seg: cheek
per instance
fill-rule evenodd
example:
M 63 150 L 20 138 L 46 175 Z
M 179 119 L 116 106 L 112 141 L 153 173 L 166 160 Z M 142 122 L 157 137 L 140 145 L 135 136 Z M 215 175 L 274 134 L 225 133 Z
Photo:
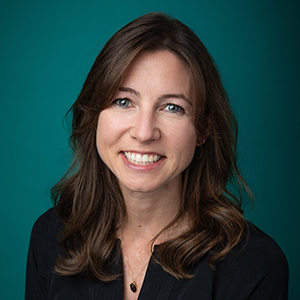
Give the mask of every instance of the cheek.
M 188 123 L 183 126 L 180 126 L 176 128 L 171 132 L 170 133 L 173 137 L 173 149 L 177 149 L 178 154 L 181 155 L 181 159 L 184 159 L 185 162 L 189 163 L 192 159 L 193 158 L 197 143 L 197 135 L 196 130 L 193 124 L 192 123 Z
M 176 129 L 178 130 L 174 132 L 177 132 L 178 138 L 177 140 L 180 141 L 181 139 L 182 143 L 182 146 L 188 148 L 194 149 L 196 145 L 197 141 L 197 133 L 195 127 L 192 122 L 187 122 L 187 123 Z
M 113 133 L 116 131 L 110 126 L 113 125 L 109 121 L 109 114 L 108 114 L 104 111 L 102 111 L 99 116 L 97 127 L 96 140 L 97 149 L 99 154 L 103 161 L 104 160 L 105 160 L 103 156 L 105 156 L 106 149 L 113 141 Z
M 184 139 L 184 143 L 182 143 L 183 147 L 183 152 L 185 153 L 188 164 L 191 162 L 194 156 L 195 151 L 197 144 L 197 137 L 196 132 L 194 132 L 192 131 L 191 133 L 187 135 L 185 141 Z
M 124 122 L 124 117 L 120 116 L 110 109 L 106 109 L 101 112 L 99 116 L 98 121 L 96 137 L 96 143 L 98 152 L 102 160 L 106 162 L 110 156 L 118 152 L 120 142 L 123 136 L 126 131 L 126 127 L 123 125 L 127 122 Z

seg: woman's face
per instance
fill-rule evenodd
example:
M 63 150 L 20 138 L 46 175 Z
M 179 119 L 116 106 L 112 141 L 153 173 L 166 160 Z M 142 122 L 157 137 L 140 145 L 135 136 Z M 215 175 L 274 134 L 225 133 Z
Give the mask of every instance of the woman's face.
M 141 52 L 130 64 L 123 78 L 120 89 L 115 96 L 112 104 L 100 113 L 97 130 L 97 147 L 100 157 L 117 178 L 123 193 L 127 190 L 133 192 L 169 191 L 180 188 L 182 172 L 186 169 L 192 160 L 197 142 L 197 135 L 194 123 L 194 100 L 191 92 L 190 71 L 182 61 L 169 51 Z

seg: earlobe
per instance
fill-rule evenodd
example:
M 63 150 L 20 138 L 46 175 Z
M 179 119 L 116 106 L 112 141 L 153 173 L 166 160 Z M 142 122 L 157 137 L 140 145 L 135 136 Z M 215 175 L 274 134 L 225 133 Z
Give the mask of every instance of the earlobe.
M 206 122 L 204 126 L 205 126 L 205 131 L 201 133 L 200 132 L 197 140 L 197 146 L 200 146 L 205 144 L 211 132 L 211 127 L 212 122 L 210 117 L 207 117 L 205 120 Z
M 206 143 L 207 138 L 205 137 L 206 138 L 200 137 L 199 136 L 196 146 L 200 146 Z

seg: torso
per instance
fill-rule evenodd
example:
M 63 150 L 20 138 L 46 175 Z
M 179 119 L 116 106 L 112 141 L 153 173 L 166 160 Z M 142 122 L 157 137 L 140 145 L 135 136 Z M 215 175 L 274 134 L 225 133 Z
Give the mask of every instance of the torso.
M 120 239 L 117 239 L 113 252 L 111 270 L 112 274 L 124 274 L 125 280 L 122 275 L 116 280 L 109 282 L 91 280 L 86 276 L 81 274 L 73 276 L 61 276 L 52 271 L 61 250 L 55 239 L 64 227 L 53 210 L 50 210 L 38 219 L 33 229 L 28 258 L 26 290 L 26 299 L 49 300 L 67 299 L 78 300 L 85 299 L 96 300 L 135 299 L 139 299 L 181 300 L 186 299 L 195 300 L 199 299 L 203 300 L 246 299 L 287 299 L 288 283 L 288 268 L 286 258 L 276 243 L 264 233 L 251 224 L 247 227 L 246 238 L 224 259 L 216 263 L 216 271 L 212 270 L 208 264 L 209 256 L 205 256 L 194 269 L 192 279 L 183 279 L 179 281 L 163 269 L 154 259 L 159 260 L 156 247 L 147 270 L 143 271 L 139 277 L 138 286 L 143 285 L 142 290 L 138 289 L 137 293 L 133 293 L 129 290 L 130 276 L 127 271 L 122 269 L 122 263 L 120 257 Z

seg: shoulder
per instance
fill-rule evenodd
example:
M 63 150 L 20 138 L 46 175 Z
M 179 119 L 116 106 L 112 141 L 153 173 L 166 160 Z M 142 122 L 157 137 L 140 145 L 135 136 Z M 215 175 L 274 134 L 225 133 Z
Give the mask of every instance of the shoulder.
M 62 227 L 62 223 L 58 217 L 56 212 L 54 208 L 50 208 L 37 219 L 34 224 L 32 230 L 32 237 L 35 238 L 45 238 L 49 237 L 49 233 L 51 235 L 56 234 L 60 231 Z
M 272 271 L 273 273 L 276 269 L 280 271 L 287 271 L 287 261 L 285 256 L 283 252 L 276 242 L 269 236 L 253 224 L 248 222 L 246 227 L 245 234 L 243 241 L 224 259 L 224 264 L 227 266 L 231 265 L 233 269 L 235 267 L 247 266 L 247 270 L 254 272 L 257 272 L 261 274 L 266 273 Z
M 59 219 L 53 207 L 39 217 L 34 224 L 32 229 L 29 247 L 27 260 L 26 283 L 26 299 L 46 299 L 50 288 L 49 284 L 52 284 L 55 276 L 53 271 L 55 266 L 59 251 L 59 246 L 57 242 L 60 233 L 63 228 L 62 222 Z
M 244 240 L 238 248 L 236 252 L 240 254 L 238 255 L 244 256 L 249 258 L 249 260 L 253 259 L 256 263 L 256 264 L 263 263 L 263 266 L 260 266 L 260 269 L 264 268 L 266 272 L 270 268 L 278 267 L 285 268 L 287 267 L 287 261 L 285 256 L 282 250 L 276 242 L 269 236 L 253 224 L 248 221 Z
M 63 227 L 62 223 L 58 217 L 53 207 L 44 213 L 38 218 L 34 224 L 32 229 L 29 250 L 29 258 L 32 258 L 28 261 L 34 262 L 41 272 L 48 270 L 52 267 L 57 257 L 59 248 L 57 243 L 57 239 Z
M 31 244 L 35 249 L 38 248 L 42 249 L 51 247 L 52 248 L 57 245 L 56 241 L 59 234 L 63 230 L 63 225 L 58 216 L 54 208 L 50 208 L 37 219 L 34 224 L 32 229 L 31 236 Z
M 286 299 L 288 283 L 288 264 L 285 256 L 283 252 L 276 242 L 269 236 L 254 225 L 248 222 L 246 227 L 245 236 L 242 242 L 229 254 L 221 261 L 217 263 L 215 275 L 216 281 L 220 292 L 225 293 L 231 292 L 234 293 L 243 293 L 247 297 L 251 294 L 251 299 Z
M 60 221 L 56 212 L 54 208 L 53 207 L 49 209 L 48 210 L 38 217 L 34 224 L 33 228 L 42 227 L 48 226 L 49 222 L 53 224 L 60 223 Z

